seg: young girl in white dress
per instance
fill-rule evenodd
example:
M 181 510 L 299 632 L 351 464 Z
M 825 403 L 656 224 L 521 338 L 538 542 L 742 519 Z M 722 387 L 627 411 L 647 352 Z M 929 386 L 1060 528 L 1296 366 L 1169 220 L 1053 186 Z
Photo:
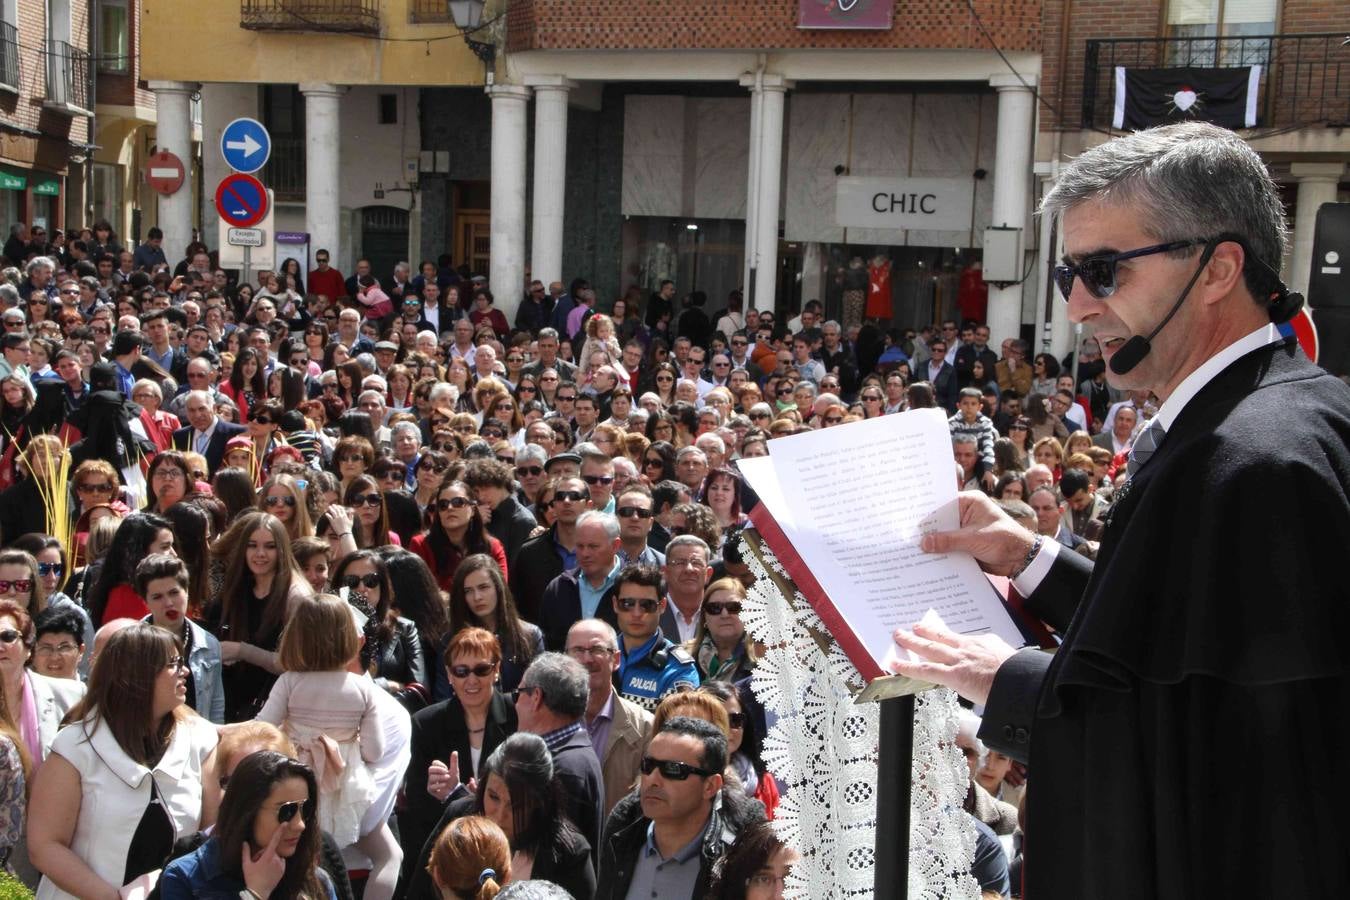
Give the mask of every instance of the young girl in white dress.
M 344 847 L 359 840 L 361 819 L 376 797 L 377 789 L 369 766 L 384 753 L 384 738 L 378 717 L 377 686 L 360 671 L 358 656 L 360 643 L 348 604 L 336 596 L 321 594 L 298 602 L 280 640 L 279 661 L 284 669 L 257 718 L 281 727 L 297 748 L 298 758 L 314 769 L 320 788 L 318 819 L 321 828 L 331 834 L 338 847 Z

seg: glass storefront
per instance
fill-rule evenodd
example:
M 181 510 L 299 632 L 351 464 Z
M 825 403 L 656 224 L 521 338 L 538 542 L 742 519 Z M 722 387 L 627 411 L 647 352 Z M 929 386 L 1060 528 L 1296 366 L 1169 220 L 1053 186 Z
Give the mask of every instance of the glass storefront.
M 682 297 L 692 290 L 701 290 L 707 294 L 706 310 L 723 308 L 728 294 L 741 286 L 743 274 L 745 229 L 743 220 L 682 218 L 650 216 L 628 216 L 622 224 L 622 284 L 639 286 L 646 295 L 657 290 L 664 279 L 675 281 L 678 296 Z

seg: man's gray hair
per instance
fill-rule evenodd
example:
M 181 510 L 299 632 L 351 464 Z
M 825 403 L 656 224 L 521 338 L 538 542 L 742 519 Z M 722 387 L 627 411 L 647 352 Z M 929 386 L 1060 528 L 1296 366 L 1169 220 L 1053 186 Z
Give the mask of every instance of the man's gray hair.
M 690 546 L 698 548 L 702 552 L 705 563 L 711 563 L 712 555 L 708 544 L 700 538 L 691 534 L 684 534 L 673 537 L 666 546 L 665 552 L 668 560 L 674 549 L 683 546 Z
M 1187 122 L 1129 133 L 1085 151 L 1064 169 L 1041 204 L 1041 214 L 1060 215 L 1084 202 L 1099 201 L 1118 208 L 1132 206 L 1138 211 L 1141 229 L 1160 242 L 1190 239 L 1211 239 L 1225 233 L 1239 235 L 1254 255 L 1278 272 L 1289 239 L 1278 190 L 1260 156 L 1234 132 L 1207 123 Z M 1267 302 L 1267 278 L 1251 267 L 1244 276 L 1249 289 L 1262 306 Z M 1171 255 L 1181 258 L 1196 250 L 1188 247 Z
M 978 445 L 978 440 L 975 434 L 961 432 L 963 433 L 956 433 L 952 435 L 952 442 L 953 446 L 960 445 Z
M 629 458 L 620 456 L 613 459 L 613 463 L 616 474 L 621 470 L 630 478 L 636 478 L 638 473 L 636 466 Z
M 552 882 L 544 880 L 529 880 L 525 881 L 514 881 L 504 887 L 496 896 L 502 900 L 573 900 L 572 895 L 565 889 Z
M 520 686 L 539 688 L 543 705 L 549 710 L 570 720 L 579 720 L 585 713 L 589 694 L 588 673 L 580 663 L 568 656 L 554 652 L 544 652 L 535 657 L 522 676 Z
M 537 340 L 541 340 L 550 339 L 559 340 L 559 334 L 556 329 L 549 327 L 545 327 L 538 332 Z
M 420 428 L 416 423 L 404 420 L 395 424 L 391 430 L 391 437 L 395 438 L 400 434 L 407 431 L 413 432 L 418 438 L 420 443 L 421 432 Z
M 457 388 L 453 385 L 447 382 L 438 382 L 430 388 L 428 395 L 428 399 L 433 406 L 443 397 L 453 397 L 453 401 L 457 401 Z
M 548 453 L 539 444 L 527 444 L 524 448 L 517 452 L 516 459 L 516 463 L 518 466 L 524 463 L 533 462 L 540 464 L 541 466 L 546 463 L 549 457 Z
M 692 445 L 688 445 L 678 450 L 676 458 L 677 462 L 683 458 L 697 454 L 703 457 L 705 462 L 707 461 L 705 452 L 696 446 Z
M 807 390 L 814 399 L 817 395 L 818 391 L 816 384 L 808 380 L 798 381 L 794 388 L 794 394 L 798 391 Z
M 724 440 L 715 433 L 708 432 L 699 436 L 696 440 L 696 445 L 697 449 L 703 450 L 706 457 L 707 451 L 705 445 L 711 448 L 716 454 L 726 454 L 726 445 Z
M 699 410 L 699 416 L 702 417 L 706 415 L 711 415 L 714 419 L 714 427 L 722 425 L 722 420 L 720 412 L 715 408 L 711 406 L 705 406 L 703 409 Z
M 14 285 L 6 282 L 0 283 L 0 303 L 7 307 L 19 305 L 20 297 L 18 290 Z
M 44 256 L 39 256 L 32 259 L 27 265 L 25 270 L 30 276 L 36 270 L 40 268 L 45 268 L 55 270 L 56 266 L 51 258 Z
M 620 528 L 618 520 L 614 515 L 597 510 L 590 510 L 580 514 L 575 523 L 576 529 L 585 525 L 598 525 L 603 528 L 608 538 L 612 541 L 618 538 L 620 534 Z
M 149 391 L 155 395 L 162 401 L 163 397 L 163 392 L 159 384 L 151 379 L 141 379 L 134 382 L 133 387 L 133 394 L 138 390 L 145 390 Z
M 385 397 L 379 390 L 368 389 L 361 392 L 358 396 L 358 405 L 368 399 L 374 399 L 379 401 L 382 406 L 385 404 Z

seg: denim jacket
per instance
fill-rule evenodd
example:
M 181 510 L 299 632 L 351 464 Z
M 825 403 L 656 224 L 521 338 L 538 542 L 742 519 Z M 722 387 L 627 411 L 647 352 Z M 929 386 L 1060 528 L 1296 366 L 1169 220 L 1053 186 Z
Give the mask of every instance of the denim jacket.
M 214 724 L 225 725 L 225 701 L 223 685 L 223 667 L 219 640 L 189 618 L 185 624 L 191 632 L 191 649 L 188 655 L 187 664 L 192 676 L 195 695 L 192 706 L 198 714 Z M 142 621 L 147 623 L 153 621 L 148 615 Z
M 237 900 L 245 887 L 244 881 L 236 876 L 223 871 L 219 842 L 210 838 L 195 851 L 171 862 L 163 871 L 158 883 L 159 896 L 164 900 Z M 330 900 L 337 900 L 334 891 L 326 872 L 319 870 L 319 876 Z

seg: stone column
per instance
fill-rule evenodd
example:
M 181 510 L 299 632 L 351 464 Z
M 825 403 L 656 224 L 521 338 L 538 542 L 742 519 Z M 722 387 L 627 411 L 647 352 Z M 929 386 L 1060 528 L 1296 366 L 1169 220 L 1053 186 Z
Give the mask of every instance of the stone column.
M 751 92 L 750 127 L 747 158 L 748 162 L 747 169 L 744 244 L 742 271 L 742 287 L 746 309 L 755 307 L 754 297 L 749 294 L 751 282 L 751 270 L 755 267 L 756 227 L 759 156 L 758 152 L 761 92 L 753 89 L 756 81 L 754 74 L 742 75 L 740 85 L 752 88 Z
M 990 225 L 1025 229 L 1030 198 L 1031 157 L 1035 107 L 1033 93 L 1015 75 L 1008 74 L 992 76 L 989 83 L 998 91 L 997 146 L 994 174 L 994 192 Z M 1017 284 L 1002 288 L 991 286 L 989 291 L 988 314 L 992 345 L 999 346 L 1004 338 L 1019 336 L 1022 317 L 1023 284 Z M 1026 83 L 1033 85 L 1035 76 L 1023 76 Z M 1023 233 L 1022 246 L 1027 246 L 1029 236 Z
M 163 249 L 171 266 L 183 258 L 193 232 L 193 170 L 192 126 L 190 107 L 191 95 L 200 90 L 201 84 L 175 81 L 150 81 L 149 86 L 156 94 L 156 145 L 158 149 L 174 153 L 184 163 L 185 179 L 181 188 L 171 196 L 157 195 L 157 225 L 164 232 Z
M 328 251 L 331 267 L 346 271 L 352 267 L 354 260 L 344 259 L 342 252 L 339 189 L 340 169 L 340 99 L 346 87 L 325 83 L 301 83 L 298 88 L 304 97 L 305 117 L 305 161 L 306 167 L 305 230 L 310 233 L 311 255 L 322 249 Z
M 785 94 L 792 84 L 780 75 L 764 74 L 753 89 L 759 94 L 758 147 L 751 146 L 750 152 L 758 157 L 753 266 L 756 270 L 754 296 L 746 299 L 758 310 L 774 310 L 776 305 L 776 284 L 778 253 L 778 225 L 781 200 L 782 156 Z
M 562 261 L 565 214 L 566 162 L 568 126 L 568 96 L 575 84 L 562 76 L 541 76 L 527 79 L 527 85 L 534 90 L 535 110 L 531 270 L 532 278 L 540 280 L 546 285 L 553 281 L 564 281 Z M 496 305 L 514 308 L 521 298 L 520 286 L 508 297 L 506 288 L 493 284 Z M 497 107 L 494 102 L 494 122 Z
M 1313 265 L 1319 262 L 1312 259 L 1317 211 L 1323 203 L 1336 203 L 1338 185 L 1345 172 L 1345 163 L 1292 163 L 1290 173 L 1297 181 L 1296 214 L 1292 239 L 1292 260 L 1285 280 L 1292 290 L 1306 293 Z
M 527 104 L 531 90 L 523 85 L 497 84 L 486 88 L 492 107 L 491 139 L 490 232 L 490 261 L 489 284 L 496 300 L 495 304 L 511 322 L 521 299 L 525 264 L 525 207 L 526 189 L 525 176 Z

